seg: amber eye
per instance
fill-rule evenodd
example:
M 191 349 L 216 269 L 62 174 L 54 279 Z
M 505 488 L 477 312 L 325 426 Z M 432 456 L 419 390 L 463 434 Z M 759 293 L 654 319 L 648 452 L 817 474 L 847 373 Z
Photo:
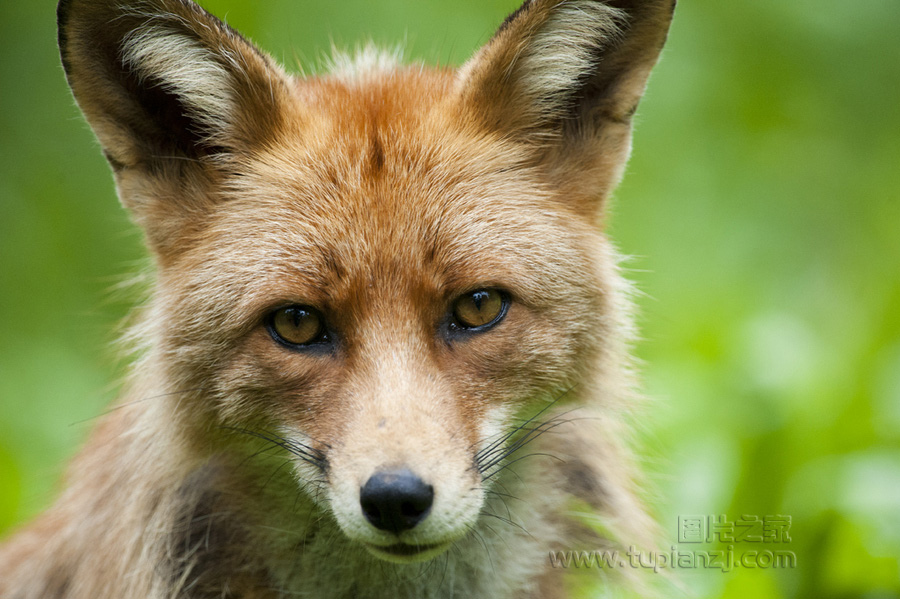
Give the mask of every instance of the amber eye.
M 456 326 L 465 329 L 479 329 L 488 327 L 500 321 L 505 314 L 508 306 L 507 296 L 495 289 L 482 289 L 465 294 L 456 299 L 452 308 Z
M 277 341 L 290 346 L 304 346 L 326 340 L 323 320 L 319 312 L 312 308 L 305 306 L 294 306 L 283 307 L 269 315 L 268 326 L 270 333 Z

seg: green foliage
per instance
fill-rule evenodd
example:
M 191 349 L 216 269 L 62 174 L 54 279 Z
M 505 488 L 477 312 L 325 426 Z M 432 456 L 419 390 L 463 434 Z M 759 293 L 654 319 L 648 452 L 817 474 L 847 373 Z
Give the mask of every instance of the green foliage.
M 900 4 L 894 0 L 756 0 L 749 2 L 681 0 L 665 54 L 639 113 L 633 158 L 612 210 L 611 233 L 630 259 L 626 265 L 640 287 L 646 388 L 656 401 L 648 412 L 645 436 L 657 490 L 657 507 L 668 544 L 677 545 L 678 515 L 791 515 L 791 542 L 783 547 L 797 553 L 796 567 L 787 569 L 679 570 L 681 582 L 704 598 L 900 597 L 900 205 Z M 108 291 L 143 258 L 139 236 L 116 203 L 111 178 L 93 138 L 71 101 L 56 54 L 53 4 L 47 1 L 0 3 L 0 482 L 0 531 L 48 506 L 65 462 L 116 393 L 109 383 L 121 374 L 109 334 L 130 302 L 110 299 Z M 332 44 L 349 48 L 370 38 L 387 46 L 403 40 L 409 58 L 442 64 L 458 64 L 491 34 L 515 0 L 341 2 L 208 0 L 205 4 L 291 67 L 315 71 Z M 736 552 L 758 548 L 736 543 Z

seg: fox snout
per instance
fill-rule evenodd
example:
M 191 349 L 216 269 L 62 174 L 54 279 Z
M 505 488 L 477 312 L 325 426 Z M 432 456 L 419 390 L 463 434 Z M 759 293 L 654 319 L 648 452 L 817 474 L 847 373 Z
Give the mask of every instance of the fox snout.
M 376 395 L 359 396 L 355 413 L 328 455 L 328 503 L 338 525 L 349 538 L 361 544 L 377 557 L 397 562 L 420 561 L 435 556 L 468 532 L 480 515 L 483 501 L 482 476 L 475 462 L 475 453 L 480 443 L 481 434 L 467 426 L 464 418 L 456 411 L 448 393 L 441 395 L 429 393 L 421 381 L 418 393 L 407 392 L 378 394 L 379 385 L 373 384 Z
M 338 494 L 333 498 L 336 518 L 340 526 L 350 538 L 360 543 L 377 557 L 396 562 L 422 561 L 436 556 L 468 532 L 480 513 L 482 499 L 478 481 L 457 474 L 456 480 L 464 484 L 453 484 L 454 478 L 439 478 L 430 473 L 404 466 L 378 468 L 354 491 L 356 505 L 345 511 L 341 510 L 342 498 Z

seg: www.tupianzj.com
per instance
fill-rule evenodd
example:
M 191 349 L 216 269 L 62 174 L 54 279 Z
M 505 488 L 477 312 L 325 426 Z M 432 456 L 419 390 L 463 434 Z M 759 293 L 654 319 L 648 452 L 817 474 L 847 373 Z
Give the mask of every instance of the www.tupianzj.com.
M 577 568 L 582 569 L 599 568 L 603 569 L 630 568 L 651 570 L 655 572 L 668 569 L 715 569 L 728 572 L 736 568 L 761 569 L 784 569 L 796 567 L 796 555 L 794 551 L 778 550 L 749 550 L 736 553 L 732 544 L 717 550 L 682 550 L 672 545 L 669 551 L 639 551 L 632 545 L 626 551 L 612 550 L 572 550 L 550 551 L 549 557 L 552 568 Z

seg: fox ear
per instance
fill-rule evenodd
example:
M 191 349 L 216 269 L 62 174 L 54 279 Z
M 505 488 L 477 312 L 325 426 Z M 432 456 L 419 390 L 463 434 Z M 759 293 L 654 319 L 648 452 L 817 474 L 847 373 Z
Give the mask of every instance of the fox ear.
M 630 150 L 631 119 L 666 38 L 676 0 L 529 0 L 506 20 L 492 39 L 460 70 L 458 84 L 464 116 L 481 127 L 500 136 L 521 143 L 527 156 L 549 168 L 551 173 L 569 192 L 593 198 L 592 205 L 607 195 L 617 183 Z
M 64 69 L 76 99 L 99 139 L 115 171 L 134 167 L 158 170 L 179 161 L 204 161 L 258 145 L 279 121 L 279 98 L 287 93 L 287 76 L 271 61 L 238 34 L 190 0 L 61 0 L 58 6 L 59 43 Z

